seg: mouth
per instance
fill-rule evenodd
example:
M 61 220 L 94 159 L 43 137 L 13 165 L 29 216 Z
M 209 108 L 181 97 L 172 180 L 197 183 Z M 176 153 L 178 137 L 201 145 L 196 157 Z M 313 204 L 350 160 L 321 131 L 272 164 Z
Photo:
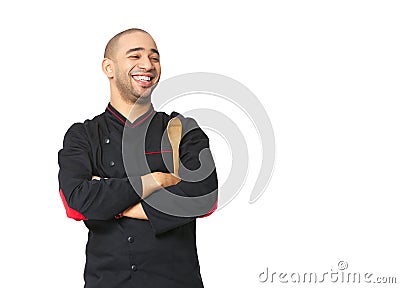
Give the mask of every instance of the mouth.
M 131 75 L 132 79 L 138 84 L 143 87 L 148 87 L 152 86 L 152 81 L 155 77 L 151 74 L 146 73 L 144 74 L 137 74 Z

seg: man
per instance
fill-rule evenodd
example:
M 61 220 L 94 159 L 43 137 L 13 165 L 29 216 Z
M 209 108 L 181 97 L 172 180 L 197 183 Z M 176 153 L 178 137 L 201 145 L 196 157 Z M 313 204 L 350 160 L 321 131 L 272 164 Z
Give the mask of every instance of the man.
M 196 181 L 187 180 L 182 176 L 199 169 L 202 164 L 199 158 L 201 150 L 209 151 L 209 143 L 206 135 L 191 118 L 186 118 L 175 112 L 170 115 L 155 111 L 151 102 L 151 93 L 161 78 L 160 56 L 154 41 L 148 33 L 140 29 L 129 29 L 114 36 L 106 46 L 102 68 L 110 83 L 110 101 L 104 113 L 82 123 L 75 123 L 68 130 L 64 138 L 63 147 L 59 152 L 59 191 L 67 212 L 67 216 L 76 220 L 83 220 L 89 231 L 86 249 L 86 263 L 84 275 L 86 288 L 122 288 L 127 287 L 150 288 L 192 288 L 203 287 L 196 248 L 196 218 L 210 215 L 216 208 L 218 183 L 211 153 L 203 153 L 206 161 L 213 167 L 207 175 Z M 192 197 L 196 199 L 210 194 L 213 201 L 200 204 L 203 212 L 193 211 L 187 215 L 159 210 L 157 204 L 170 193 L 174 196 Z M 182 136 L 179 147 L 180 165 L 178 175 L 171 173 L 172 154 L 171 143 L 164 141 L 168 122 L 175 116 L 182 121 Z

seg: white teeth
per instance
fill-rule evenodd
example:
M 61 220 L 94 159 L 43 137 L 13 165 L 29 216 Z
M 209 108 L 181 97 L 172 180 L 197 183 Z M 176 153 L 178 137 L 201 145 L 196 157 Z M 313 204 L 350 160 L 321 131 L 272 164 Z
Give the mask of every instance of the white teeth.
M 138 76 L 134 76 L 135 79 L 141 81 L 150 81 L 151 78 L 147 76 L 144 76 L 140 75 Z

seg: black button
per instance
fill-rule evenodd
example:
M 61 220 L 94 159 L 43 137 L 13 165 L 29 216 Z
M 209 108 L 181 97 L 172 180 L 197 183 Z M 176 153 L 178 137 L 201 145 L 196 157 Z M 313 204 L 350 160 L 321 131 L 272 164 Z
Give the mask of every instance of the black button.
M 131 268 L 133 271 L 137 271 L 137 269 L 136 265 L 133 264 L 131 267 Z
M 129 236 L 127 240 L 128 240 L 129 243 L 133 243 L 134 241 L 134 237 L 130 236 Z
M 110 139 L 109 138 L 105 138 L 104 142 L 106 143 L 104 144 L 109 144 L 110 143 Z
M 110 161 L 109 165 L 112 167 L 116 164 L 115 163 L 114 161 Z

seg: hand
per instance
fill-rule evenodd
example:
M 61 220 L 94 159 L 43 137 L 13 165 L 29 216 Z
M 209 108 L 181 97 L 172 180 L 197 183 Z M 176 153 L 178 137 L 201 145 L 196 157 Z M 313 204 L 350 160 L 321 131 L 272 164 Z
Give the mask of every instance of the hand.
M 100 180 L 101 178 L 102 177 L 96 176 L 92 176 L 92 180 Z
M 147 216 L 145 212 L 141 203 L 141 201 L 133 206 L 125 210 L 122 214 L 123 216 L 131 218 L 146 220 L 148 220 Z
M 174 174 L 170 173 L 155 172 L 153 176 L 157 182 L 158 182 L 161 187 L 166 187 L 178 184 L 181 180 L 181 179 Z
M 158 172 L 154 172 L 141 176 L 142 184 L 142 199 L 146 198 L 148 196 L 153 192 L 163 187 L 167 187 L 173 185 L 175 185 L 181 181 L 181 179 L 172 174 L 168 173 Z

